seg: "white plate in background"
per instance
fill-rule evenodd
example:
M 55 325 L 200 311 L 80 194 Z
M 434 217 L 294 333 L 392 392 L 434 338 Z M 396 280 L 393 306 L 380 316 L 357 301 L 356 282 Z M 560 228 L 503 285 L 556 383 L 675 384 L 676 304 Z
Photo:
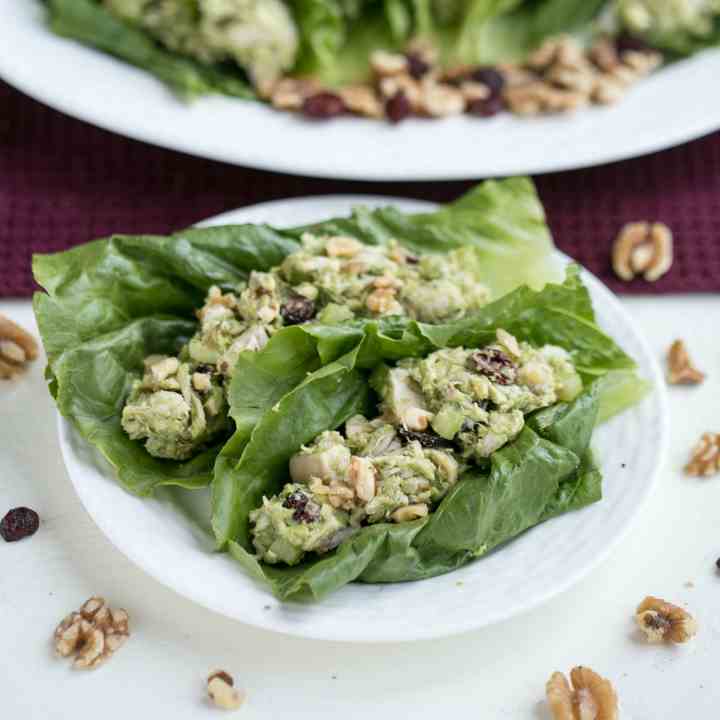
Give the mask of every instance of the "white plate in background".
M 449 180 L 547 172 L 600 164 L 673 146 L 720 128 L 720 93 L 712 91 L 720 74 L 720 50 L 703 53 L 664 69 L 643 81 L 617 106 L 584 110 L 567 117 L 519 118 L 506 114 L 487 120 L 467 116 L 443 120 L 413 119 L 395 127 L 381 121 L 347 118 L 316 124 L 258 103 L 217 96 L 202 98 L 189 105 L 179 101 L 153 76 L 102 53 L 52 34 L 45 25 L 43 5 L 39 0 L 0 0 L 0 77 L 37 100 L 82 120 L 139 140 L 204 157 L 241 165 L 302 175 L 365 180 Z
M 593 443 L 604 474 L 603 500 L 588 507 L 559 517 L 531 529 L 493 553 L 451 573 L 423 581 L 383 585 L 351 584 L 317 603 L 279 603 L 264 586 L 249 578 L 228 555 L 213 553 L 211 540 L 189 520 L 191 515 L 208 513 L 206 491 L 172 491 L 183 500 L 188 514 L 180 513 L 176 505 L 164 499 L 142 499 L 125 492 L 116 482 L 111 471 L 65 419 L 59 418 L 60 443 L 68 472 L 81 501 L 102 531 L 127 557 L 160 582 L 201 605 L 248 624 L 278 632 L 310 638 L 364 642 L 403 641 L 445 636 L 485 626 L 527 611 L 573 585 L 594 568 L 622 538 L 653 486 L 667 442 L 668 415 L 664 382 L 658 364 L 642 336 L 612 293 L 587 271 L 583 277 L 591 293 L 600 325 L 638 362 L 641 375 L 652 381 L 656 389 L 643 402 L 596 430 Z M 352 206 L 392 204 L 405 212 L 432 209 L 430 203 L 365 196 L 330 196 L 265 203 L 224 214 L 201 224 L 223 224 L 231 222 L 268 222 L 280 226 L 304 224 L 347 213 Z M 558 262 L 567 263 L 568 259 L 558 253 Z

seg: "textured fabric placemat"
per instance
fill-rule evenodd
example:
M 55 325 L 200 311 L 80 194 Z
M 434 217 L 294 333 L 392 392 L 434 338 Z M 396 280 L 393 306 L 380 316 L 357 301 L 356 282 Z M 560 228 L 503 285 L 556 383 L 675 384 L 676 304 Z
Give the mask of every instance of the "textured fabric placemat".
M 29 296 L 35 288 L 31 273 L 31 254 L 56 251 L 113 233 L 166 233 L 227 210 L 267 200 L 297 196 L 336 193 L 367 193 L 405 196 L 442 202 L 454 199 L 474 183 L 367 183 L 312 179 L 252 170 L 192 157 L 129 140 L 65 116 L 38 103 L 0 82 L 0 296 Z M 720 292 L 720 133 L 681 147 L 639 159 L 592 169 L 540 176 L 537 182 L 558 247 L 590 269 L 615 290 L 629 293 Z M 676 237 L 676 260 L 670 272 L 657 283 L 620 283 L 613 275 L 609 259 L 612 240 L 624 222 L 640 219 L 661 220 L 671 225 Z

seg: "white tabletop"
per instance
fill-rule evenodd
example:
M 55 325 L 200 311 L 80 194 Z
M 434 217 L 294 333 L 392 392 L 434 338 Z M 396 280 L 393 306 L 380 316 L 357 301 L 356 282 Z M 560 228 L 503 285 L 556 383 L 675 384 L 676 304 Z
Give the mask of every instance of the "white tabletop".
M 26 505 L 39 511 L 42 523 L 36 536 L 18 543 L 0 543 L 0 633 L 5 651 L 0 678 L 0 718 L 62 718 L 115 720 L 130 717 L 180 720 L 221 716 L 204 700 L 204 678 L 215 667 L 228 670 L 250 698 L 237 717 L 267 720 L 294 718 L 411 718 L 545 719 L 544 685 L 551 672 L 584 663 L 612 680 L 619 692 L 623 719 L 717 718 L 720 617 L 717 613 L 720 578 L 714 563 L 720 555 L 720 479 L 687 479 L 680 471 L 701 432 L 719 431 L 720 347 L 717 342 L 720 297 L 698 296 L 624 300 L 660 358 L 675 337 L 685 339 L 698 366 L 710 376 L 701 388 L 671 388 L 672 431 L 666 466 L 657 488 L 622 545 L 589 578 L 541 608 L 511 621 L 460 637 L 409 644 L 359 645 L 300 640 L 257 630 L 209 612 L 174 594 L 135 568 L 95 527 L 75 496 L 58 452 L 54 408 L 44 383 L 42 360 L 18 383 L 0 383 L 0 515 L 13 506 Z M 57 621 L 95 593 L 130 611 L 132 638 L 104 667 L 92 673 L 72 670 L 67 662 L 53 657 L 50 638 Z M 686 606 L 700 622 L 699 637 L 684 647 L 647 646 L 637 638 L 632 621 L 634 606 L 649 593 Z M 30 329 L 35 327 L 29 302 L 2 302 L 0 310 Z

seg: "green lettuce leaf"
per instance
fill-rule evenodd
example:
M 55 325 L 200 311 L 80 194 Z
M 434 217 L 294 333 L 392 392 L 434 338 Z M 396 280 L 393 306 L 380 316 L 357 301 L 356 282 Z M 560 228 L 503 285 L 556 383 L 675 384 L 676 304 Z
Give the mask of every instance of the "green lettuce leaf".
M 181 97 L 190 98 L 209 93 L 219 93 L 242 98 L 254 98 L 255 94 L 239 68 L 223 64 L 204 64 L 162 48 L 147 33 L 116 18 L 95 0 L 47 0 L 49 26 L 57 34 L 86 44 L 113 55 L 155 75 Z

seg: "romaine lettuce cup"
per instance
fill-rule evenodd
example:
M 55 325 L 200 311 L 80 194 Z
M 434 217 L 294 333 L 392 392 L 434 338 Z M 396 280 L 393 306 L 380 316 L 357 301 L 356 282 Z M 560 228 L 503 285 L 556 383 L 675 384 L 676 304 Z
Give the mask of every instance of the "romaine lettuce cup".
M 319 598 L 350 582 L 394 582 L 416 580 L 446 573 L 483 555 L 543 521 L 601 499 L 601 475 L 592 457 L 591 442 L 594 426 L 638 401 L 649 389 L 634 373 L 635 362 L 596 325 L 591 301 L 575 267 L 571 267 L 563 284 L 549 284 L 539 292 L 522 286 L 461 322 L 434 327 L 410 321 L 369 323 L 357 330 L 356 343 L 350 353 L 344 350 L 352 329 L 299 327 L 280 332 L 260 353 L 242 355 L 228 395 L 237 430 L 218 458 L 213 486 L 213 526 L 219 546 L 226 546 L 246 571 L 267 583 L 278 598 Z M 266 499 L 280 492 L 289 479 L 289 458 L 323 431 L 336 429 L 358 412 L 374 417 L 379 399 L 371 390 L 371 371 L 382 363 L 409 357 L 422 357 L 441 347 L 477 348 L 492 343 L 500 327 L 534 346 L 555 345 L 566 350 L 582 379 L 583 389 L 572 402 L 559 402 L 528 415 L 522 432 L 512 441 L 491 455 L 487 463 L 471 465 L 431 514 L 413 521 L 362 526 L 328 554 L 308 555 L 302 563 L 290 567 L 259 562 L 252 543 L 251 515 Z
M 525 282 L 538 287 L 555 277 L 551 240 L 533 184 L 524 178 L 482 184 L 456 202 L 431 213 L 408 215 L 389 208 L 372 211 L 359 209 L 349 218 L 334 219 L 308 227 L 280 230 L 264 225 L 245 225 L 186 230 L 167 237 L 118 235 L 54 255 L 37 256 L 34 260 L 34 276 L 47 293 L 38 293 L 33 303 L 48 358 L 47 378 L 59 410 L 114 467 L 126 490 L 145 496 L 163 484 L 192 488 L 207 486 L 213 476 L 215 460 L 228 435 L 218 436 L 202 453 L 184 461 L 152 457 L 139 441 L 131 440 L 121 427 L 121 412 L 135 381 L 142 373 L 144 359 L 151 355 L 175 355 L 198 328 L 194 314 L 213 285 L 230 290 L 254 271 L 268 271 L 298 249 L 303 232 L 353 236 L 370 245 L 387 243 L 395 237 L 416 253 L 455 253 L 496 298 Z M 311 372 L 352 350 L 374 324 L 360 320 L 336 326 L 311 325 L 301 332 L 313 346 L 311 358 L 297 353 L 295 374 L 283 378 L 262 401 L 274 402 Z M 231 442 L 234 449 L 262 413 L 262 402 L 253 418 L 247 413 L 237 417 L 236 433 Z M 279 348 L 298 335 L 287 328 L 276 337 L 290 333 L 272 347 Z M 413 339 L 400 320 L 398 332 L 405 333 L 406 342 L 424 343 L 422 336 Z M 396 343 L 388 338 L 375 337 L 373 342 Z M 384 323 L 389 329 L 396 320 Z

